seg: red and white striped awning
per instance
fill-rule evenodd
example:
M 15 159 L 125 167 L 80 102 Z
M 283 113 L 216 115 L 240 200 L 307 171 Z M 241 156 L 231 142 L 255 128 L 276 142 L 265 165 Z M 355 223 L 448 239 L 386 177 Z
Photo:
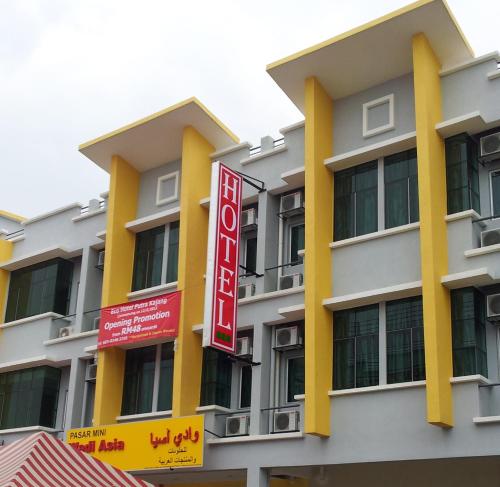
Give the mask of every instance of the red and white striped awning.
M 0 487 L 145 487 L 151 487 L 151 484 L 135 478 L 129 474 L 100 461 L 85 453 L 79 451 L 44 432 L 39 432 L 13 443 L 0 449 Z

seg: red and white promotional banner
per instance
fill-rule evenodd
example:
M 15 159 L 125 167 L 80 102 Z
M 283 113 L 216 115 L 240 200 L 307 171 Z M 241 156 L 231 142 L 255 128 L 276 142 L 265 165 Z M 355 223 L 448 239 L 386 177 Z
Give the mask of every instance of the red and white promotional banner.
M 181 296 L 181 291 L 175 292 L 104 308 L 101 311 L 98 339 L 98 349 L 114 346 L 121 346 L 156 339 L 177 337 L 178 333 Z
M 211 195 L 210 206 L 206 282 L 205 307 L 203 337 L 203 346 L 216 348 L 232 354 L 236 353 L 236 339 L 238 283 L 239 267 L 240 228 L 242 190 L 242 176 L 216 161 L 212 166 Z

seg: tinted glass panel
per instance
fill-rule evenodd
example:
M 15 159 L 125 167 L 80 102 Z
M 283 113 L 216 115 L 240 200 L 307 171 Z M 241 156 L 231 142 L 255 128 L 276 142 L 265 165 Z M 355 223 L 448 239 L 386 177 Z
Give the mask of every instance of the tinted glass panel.
M 298 251 L 304 249 L 305 243 L 305 228 L 304 223 L 300 225 L 296 225 L 291 228 L 291 233 L 290 237 L 291 239 L 290 246 L 291 244 L 290 253 L 290 262 L 301 262 L 303 261 L 302 257 L 298 255 Z
M 252 366 L 244 366 L 241 370 L 240 398 L 240 408 L 246 408 L 250 407 L 251 403 L 251 396 L 252 374 Z
M 246 271 L 244 272 L 256 272 L 257 243 L 257 238 L 253 237 L 246 240 L 246 259 L 245 263 Z
M 168 248 L 167 269 L 167 278 L 166 276 L 167 283 L 177 281 L 178 275 L 178 264 L 179 242 L 179 221 L 170 223 L 169 230 Z
M 295 358 L 291 358 L 288 360 L 287 383 L 287 402 L 294 402 L 294 395 L 304 394 L 304 357 L 297 357 Z
M 158 402 L 157 411 L 164 411 L 171 410 L 172 406 L 173 377 L 174 363 L 174 349 L 173 342 L 169 342 L 161 345 L 160 368 L 160 374 L 158 396 Z
M 492 211 L 494 216 L 500 216 L 500 171 L 491 173 L 491 180 L 492 202 Z
M 152 229 L 136 234 L 136 242 L 134 258 L 134 269 L 132 291 L 148 288 L 161 284 L 161 279 L 163 256 L 163 252 L 165 228 L 163 226 Z
M 202 379 L 200 405 L 217 405 L 229 408 L 230 407 L 232 363 L 225 353 L 212 349 L 205 348 L 203 352 L 203 358 Z

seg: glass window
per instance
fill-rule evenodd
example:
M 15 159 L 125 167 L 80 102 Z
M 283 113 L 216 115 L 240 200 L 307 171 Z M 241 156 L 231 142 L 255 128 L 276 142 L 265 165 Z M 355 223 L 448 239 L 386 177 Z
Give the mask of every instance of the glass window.
M 43 426 L 51 428 L 55 428 L 56 417 L 61 371 L 52 367 L 45 366 L 9 372 L 0 374 L 0 429 L 18 428 L 32 426 Z
M 419 221 L 418 188 L 417 159 L 416 149 L 413 149 L 389 156 L 384 159 L 385 209 L 385 228 L 390 228 Z
M 425 379 L 424 334 L 423 329 L 422 298 L 419 296 L 411 298 L 388 302 L 386 304 L 387 361 L 387 383 L 393 383 L 414 381 Z
M 305 390 L 304 374 L 305 372 L 304 368 L 305 366 L 304 361 L 304 357 L 299 357 L 289 358 L 287 362 L 287 402 L 295 402 L 294 395 L 304 394 Z
M 70 295 L 73 269 L 73 263 L 62 259 L 55 259 L 11 272 L 5 320 L 7 322 L 51 311 L 63 315 L 67 315 Z
M 305 243 L 305 226 L 302 222 L 302 224 L 295 225 L 290 227 L 290 263 L 303 263 L 303 257 L 298 255 L 298 251 L 304 249 Z
M 155 411 L 163 411 L 171 409 L 172 403 L 173 369 L 174 354 L 173 349 L 173 341 L 162 344 L 127 350 L 126 352 L 124 386 L 122 400 L 122 415 L 140 414 Z
M 204 348 L 203 353 L 203 357 L 202 378 L 200 404 L 201 406 L 212 405 L 217 405 L 228 408 L 230 407 L 231 399 L 231 385 L 232 363 L 229 357 L 223 352 L 213 349 Z
M 372 305 L 335 312 L 333 320 L 334 326 L 334 389 L 341 389 L 363 387 L 377 385 L 379 381 L 379 305 Z
M 245 272 L 246 273 L 256 272 L 257 244 L 257 237 L 251 237 L 245 239 L 245 261 L 244 265 L 246 269 Z
M 495 171 L 490 173 L 491 181 L 491 204 L 492 206 L 491 211 L 493 216 L 500 216 L 500 171 Z
M 134 266 L 132 290 L 134 291 L 159 285 L 161 281 L 165 228 L 162 226 L 136 234 L 136 242 L 134 258 Z
M 487 359 L 484 296 L 474 288 L 451 290 L 452 326 L 453 352 L 453 360 L 454 376 L 462 376 L 480 374 L 487 378 Z
M 378 198 L 377 194 L 378 180 L 377 170 L 378 164 L 376 160 L 368 163 L 335 173 L 334 178 L 334 240 L 339 240 L 374 232 L 378 230 Z
M 252 368 L 250 365 L 246 365 L 241 367 L 240 384 L 240 397 L 239 408 L 249 408 L 251 404 L 251 396 L 252 374 Z
M 167 265 L 166 282 L 168 283 L 177 281 L 178 275 L 178 264 L 179 242 L 179 222 L 177 221 L 169 224 L 168 247 Z
M 446 139 L 445 143 L 446 157 L 446 173 L 447 195 L 448 214 L 464 211 L 469 209 L 473 209 L 480 213 L 479 181 L 478 170 L 478 153 L 477 144 L 466 134 L 461 134 Z

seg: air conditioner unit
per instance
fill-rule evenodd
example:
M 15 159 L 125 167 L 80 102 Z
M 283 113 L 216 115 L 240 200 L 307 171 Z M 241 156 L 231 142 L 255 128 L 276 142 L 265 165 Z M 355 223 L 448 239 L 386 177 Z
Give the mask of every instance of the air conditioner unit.
M 500 294 L 495 294 L 487 296 L 487 318 L 492 321 L 500 321 Z
M 241 436 L 249 434 L 249 415 L 241 415 L 237 416 L 231 416 L 226 418 L 226 427 L 225 436 Z
M 255 284 L 247 284 L 243 285 L 238 286 L 238 299 L 243 299 L 254 295 L 255 293 Z
M 255 208 L 252 208 L 242 211 L 241 218 L 241 226 L 242 230 L 246 230 L 254 228 L 257 223 L 257 217 Z
M 95 317 L 93 320 L 93 326 L 92 330 L 97 330 L 99 329 L 100 321 L 100 317 Z
M 105 256 L 105 252 L 104 250 L 100 250 L 98 254 L 97 266 L 99 267 L 103 267 L 104 265 Z
M 275 348 L 280 349 L 286 349 L 297 348 L 302 345 L 302 338 L 300 334 L 299 326 L 290 326 L 286 327 L 276 328 L 275 335 Z
M 241 338 L 237 338 L 236 349 L 236 356 L 243 357 L 251 357 L 253 353 L 252 341 L 250 337 L 239 337 Z
M 495 133 L 480 138 L 480 152 L 482 158 L 493 159 L 500 156 L 500 132 Z
M 294 274 L 282 276 L 280 277 L 279 288 L 280 290 L 289 289 L 301 286 L 303 282 L 303 277 L 302 273 L 296 273 Z
M 286 432 L 299 431 L 299 411 L 275 411 L 274 414 L 274 425 L 273 432 L 275 433 Z
M 302 192 L 299 191 L 294 193 L 289 194 L 281 196 L 281 213 L 294 212 L 303 208 L 303 201 Z
M 481 247 L 492 246 L 490 245 L 500 244 L 500 229 L 493 229 L 495 230 L 490 230 L 481 232 Z
M 94 381 L 96 380 L 97 372 L 97 363 L 91 362 L 90 361 L 87 365 L 86 369 L 85 380 L 88 381 Z
M 73 327 L 71 326 L 67 326 L 65 327 L 61 327 L 58 332 L 58 338 L 61 338 L 66 337 L 72 334 L 73 332 Z

